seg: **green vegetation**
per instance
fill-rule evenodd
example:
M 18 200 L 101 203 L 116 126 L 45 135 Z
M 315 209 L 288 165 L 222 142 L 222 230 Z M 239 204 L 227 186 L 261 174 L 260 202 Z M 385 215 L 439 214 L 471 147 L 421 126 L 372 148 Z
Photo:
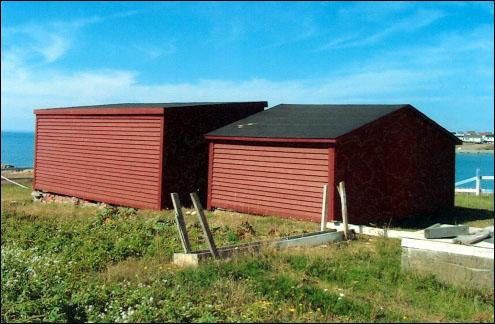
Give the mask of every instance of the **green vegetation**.
M 494 226 L 494 195 L 483 195 L 478 197 L 474 197 L 468 194 L 457 194 L 456 197 L 456 205 L 459 206 L 458 209 L 462 209 L 461 212 L 464 211 L 464 215 L 468 209 L 471 216 L 470 220 L 466 220 L 464 223 L 470 226 L 479 227 Z
M 493 322 L 494 292 L 455 288 L 438 282 L 434 277 L 423 277 L 400 271 L 400 245 L 398 240 L 362 237 L 355 241 L 314 248 L 267 251 L 261 255 L 240 257 L 226 261 L 205 263 L 196 269 L 180 269 L 170 263 L 173 252 L 181 250 L 171 211 L 156 212 L 123 208 L 108 208 L 99 210 L 93 207 L 31 203 L 30 191 L 8 185 L 2 187 L 2 241 L 1 264 L 2 296 L 2 322 L 49 321 L 129 322 L 164 321 L 214 322 L 218 321 L 255 322 L 346 322 L 364 321 L 391 322 L 432 321 Z M 257 217 L 225 212 L 207 213 L 218 246 L 317 230 L 319 225 L 268 217 Z M 186 220 L 194 249 L 207 247 L 194 215 L 186 215 Z M 469 205 L 475 198 L 480 200 L 468 209 L 485 203 L 484 198 L 471 197 L 457 199 L 458 204 Z M 487 205 L 493 215 L 493 199 Z
M 419 215 L 415 217 L 402 220 L 395 223 L 394 226 L 400 229 L 413 229 L 411 230 L 423 229 L 436 223 L 455 224 L 465 224 L 474 227 L 479 227 L 481 228 L 494 225 L 494 195 L 486 195 L 476 196 L 472 194 L 456 194 L 455 199 L 455 208 L 452 210 L 437 214 L 427 215 Z

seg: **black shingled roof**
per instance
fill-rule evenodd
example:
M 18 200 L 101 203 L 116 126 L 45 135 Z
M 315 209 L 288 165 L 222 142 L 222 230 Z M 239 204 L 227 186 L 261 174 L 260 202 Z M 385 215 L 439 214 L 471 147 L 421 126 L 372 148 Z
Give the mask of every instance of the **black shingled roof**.
M 332 139 L 338 137 L 399 109 L 412 106 L 406 104 L 390 105 L 311 105 L 289 104 L 281 104 L 218 129 L 207 134 L 209 136 L 246 137 L 291 138 L 324 139 Z
M 141 108 L 178 108 L 182 107 L 205 106 L 217 105 L 238 104 L 245 104 L 258 103 L 267 105 L 267 101 L 258 101 L 254 102 L 198 102 L 176 103 L 130 103 L 108 104 L 100 105 L 78 106 L 67 107 L 49 108 L 45 109 L 78 109 L 99 108 L 97 109 L 104 108 Z

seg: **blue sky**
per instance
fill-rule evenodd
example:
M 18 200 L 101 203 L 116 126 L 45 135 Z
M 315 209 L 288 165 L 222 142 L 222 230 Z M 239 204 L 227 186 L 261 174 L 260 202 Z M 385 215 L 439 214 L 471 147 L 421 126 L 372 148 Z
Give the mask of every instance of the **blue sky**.
M 33 131 L 34 127 L 33 109 L 38 108 L 128 102 L 224 101 L 268 100 L 270 106 L 282 103 L 410 103 L 450 130 L 494 130 L 494 10 L 492 2 L 467 3 L 457 2 L 358 2 L 284 2 L 231 2 L 174 3 L 168 2 L 1 2 L 1 129 Z

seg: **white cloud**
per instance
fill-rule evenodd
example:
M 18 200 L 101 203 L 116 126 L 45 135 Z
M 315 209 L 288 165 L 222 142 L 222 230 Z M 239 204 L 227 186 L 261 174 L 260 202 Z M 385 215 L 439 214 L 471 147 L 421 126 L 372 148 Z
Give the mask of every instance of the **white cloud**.
M 12 60 L 32 60 L 41 61 L 44 63 L 53 63 L 65 54 L 70 49 L 70 38 L 66 30 L 55 31 L 33 25 L 27 25 L 20 28 L 5 28 L 2 32 L 2 64 L 5 56 Z
M 36 51 L 42 54 L 46 61 L 46 62 L 51 63 L 55 61 L 64 55 L 69 48 L 70 43 L 67 39 L 62 36 L 54 34 L 50 34 L 46 39 L 42 41 L 46 44 L 40 44 L 41 46 L 35 47 Z
M 410 33 L 427 26 L 433 23 L 444 16 L 444 13 L 439 11 L 425 10 L 418 10 L 416 13 L 398 21 L 390 20 L 389 25 L 381 30 L 370 35 L 358 34 L 354 33 L 342 36 L 336 39 L 334 39 L 319 47 L 320 50 L 337 49 L 343 49 L 347 48 L 358 47 L 375 44 L 391 36 L 403 33 Z
M 29 119 L 34 123 L 31 109 L 40 108 L 127 102 L 241 101 L 266 100 L 273 104 L 284 102 L 302 103 L 355 102 L 359 98 L 367 98 L 363 102 L 390 102 L 390 96 L 399 101 L 400 94 L 405 95 L 412 90 L 423 86 L 424 74 L 406 70 L 379 70 L 343 75 L 321 80 L 303 80 L 275 81 L 264 79 L 252 79 L 238 82 L 225 80 L 200 80 L 196 82 L 176 83 L 165 83 L 157 85 L 148 85 L 137 82 L 138 74 L 128 71 L 105 70 L 107 71 L 92 71 L 67 74 L 50 71 L 28 71 L 23 78 L 9 77 L 18 73 L 2 76 L 2 128 L 19 128 L 15 121 Z M 434 79 L 440 75 L 433 70 L 429 77 Z M 26 129 L 32 129 L 32 124 L 24 125 Z
M 94 24 L 100 23 L 108 20 L 124 18 L 145 12 L 141 11 L 131 10 L 103 16 L 96 15 L 87 18 L 77 19 L 70 21 L 54 21 L 45 25 L 29 24 L 13 27 L 2 28 L 2 67 L 4 62 L 4 57 L 9 57 L 8 60 L 27 61 L 32 60 L 39 63 L 41 57 L 41 63 L 49 64 L 53 63 L 65 55 L 70 49 L 73 42 L 81 28 Z M 16 44 L 14 47 L 10 44 Z M 17 58 L 12 57 L 17 56 Z
M 359 1 L 347 6 L 343 8 L 338 11 L 338 15 L 342 18 L 347 19 L 353 19 L 357 17 L 363 18 L 368 21 L 382 21 L 389 18 L 389 17 L 400 13 L 411 8 L 414 4 L 412 2 L 402 1 L 385 1 L 381 2 L 371 1 Z
M 476 84 L 461 80 L 467 87 L 463 92 L 455 93 L 444 87 L 452 84 L 446 80 L 458 79 L 466 73 L 465 69 L 438 63 L 444 62 L 447 55 L 451 55 L 449 62 L 466 56 L 481 57 L 487 54 L 493 56 L 493 47 L 486 38 L 486 32 L 491 26 L 455 36 L 447 35 L 436 41 L 437 46 L 416 46 L 412 48 L 405 48 L 400 52 L 383 53 L 358 66 L 350 65 L 332 73 L 327 78 L 278 81 L 260 78 L 237 81 L 223 80 L 201 80 L 179 83 L 166 83 L 150 85 L 137 81 L 141 78 L 137 72 L 126 70 L 104 70 L 63 72 L 44 65 L 31 65 L 22 60 L 23 56 L 13 52 L 2 54 L 2 81 L 1 86 L 2 108 L 2 129 L 17 129 L 32 130 L 34 124 L 33 109 L 40 108 L 130 102 L 239 101 L 268 100 L 270 104 L 287 103 L 413 103 L 422 108 L 435 107 L 438 103 L 464 105 L 469 102 L 473 107 L 489 106 L 493 99 L 486 91 L 474 91 L 472 87 Z M 483 60 L 474 65 L 482 71 L 488 65 Z M 493 94 L 493 80 L 481 88 L 491 87 Z
M 239 101 L 268 100 L 271 105 L 282 103 L 422 103 L 427 108 L 442 102 L 451 109 L 464 105 L 493 107 L 493 96 L 486 93 L 487 88 L 493 93 L 493 25 L 488 25 L 467 33 L 455 33 L 431 39 L 435 43 L 416 45 L 398 50 L 381 53 L 376 57 L 367 57 L 362 61 L 344 66 L 338 71 L 329 72 L 327 78 L 276 81 L 265 78 L 254 78 L 240 81 L 220 80 L 201 80 L 179 83 L 166 83 L 151 85 L 140 82 L 140 76 L 137 72 L 128 70 L 97 70 L 64 72 L 55 68 L 54 63 L 70 51 L 75 31 L 89 24 L 101 22 L 103 17 L 94 17 L 66 24 L 58 22 L 45 29 L 34 26 L 6 30 L 6 39 L 2 29 L 2 67 L 1 71 L 2 129 L 15 129 L 32 130 L 34 125 L 33 109 L 39 108 L 130 102 Z M 443 13 L 436 11 L 417 11 L 416 13 L 378 32 L 365 36 L 360 33 L 352 33 L 330 41 L 325 48 L 343 48 L 363 46 L 377 43 L 397 34 L 415 31 L 433 23 L 442 17 Z M 150 60 L 176 52 L 175 43 L 172 39 L 169 44 L 158 47 L 148 43 L 136 45 Z M 315 32 L 312 19 L 294 29 L 301 39 L 311 38 Z M 10 38 L 20 35 L 27 38 L 27 42 L 14 47 L 3 48 Z M 461 80 L 468 89 L 462 93 L 456 93 L 444 87 L 455 85 L 451 80 Z M 486 83 L 467 83 L 465 75 L 475 74 Z M 469 67 L 461 65 L 467 54 L 470 61 Z M 290 42 L 281 36 L 279 45 Z M 478 86 L 484 91 L 473 91 L 474 86 Z M 133 11 L 121 15 L 134 15 Z M 493 120 L 493 113 L 486 115 Z M 485 36 L 490 32 L 491 38 Z

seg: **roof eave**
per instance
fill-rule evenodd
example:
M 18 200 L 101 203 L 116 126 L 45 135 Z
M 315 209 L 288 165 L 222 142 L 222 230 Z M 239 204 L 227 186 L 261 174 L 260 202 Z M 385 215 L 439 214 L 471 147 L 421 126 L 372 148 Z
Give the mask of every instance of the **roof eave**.
M 209 135 L 205 135 L 205 139 L 213 141 L 214 140 L 240 141 L 244 141 L 267 142 L 275 142 L 298 143 L 335 143 L 337 139 L 315 138 L 291 138 L 269 137 L 254 137 L 232 136 L 225 136 Z
M 163 115 L 165 108 L 163 107 L 134 107 L 131 106 L 123 108 L 58 108 L 40 109 L 36 109 L 32 112 L 37 115 Z

